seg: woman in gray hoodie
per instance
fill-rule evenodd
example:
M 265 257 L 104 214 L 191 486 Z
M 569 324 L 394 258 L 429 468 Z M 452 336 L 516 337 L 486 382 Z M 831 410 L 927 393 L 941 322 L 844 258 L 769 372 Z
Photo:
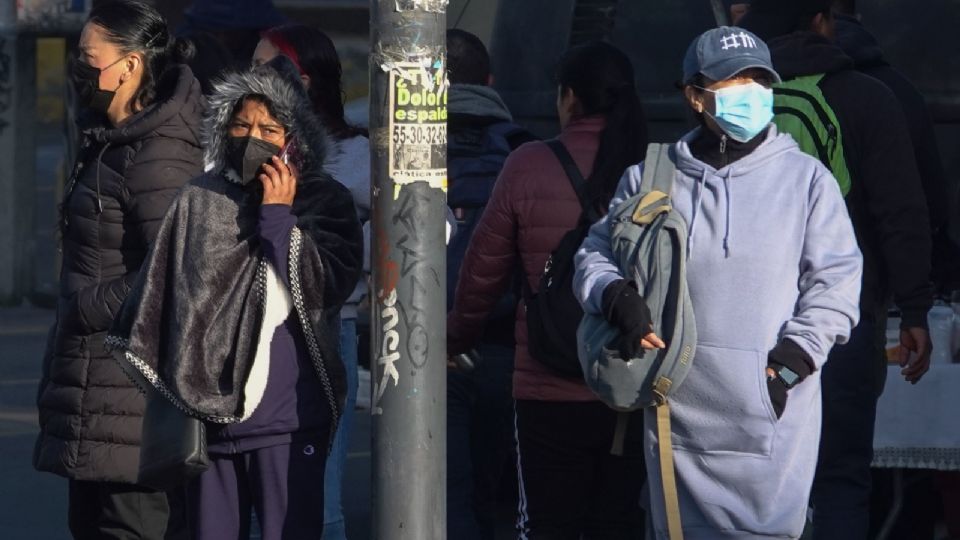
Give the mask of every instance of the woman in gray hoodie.
M 688 222 L 687 282 L 696 320 L 698 344 L 690 372 L 671 400 L 672 438 L 683 532 L 685 539 L 752 538 L 765 537 L 798 538 L 802 532 L 816 463 L 821 417 L 819 372 L 833 344 L 844 342 L 857 321 L 862 259 L 837 181 L 819 161 L 803 153 L 793 139 L 772 126 L 772 83 L 780 81 L 762 40 L 738 28 L 722 27 L 708 31 L 693 42 L 684 61 L 684 92 L 687 103 L 698 115 L 701 125 L 674 145 L 670 154 L 678 169 L 671 197 L 674 208 Z M 602 314 L 621 330 L 620 352 L 624 358 L 634 357 L 638 348 L 663 348 L 649 310 L 633 283 L 624 279 L 613 257 L 610 244 L 611 224 L 606 218 L 594 226 L 578 254 L 575 290 L 586 312 Z M 648 412 L 645 445 L 650 493 L 661 492 L 655 420 Z M 611 203 L 611 210 L 640 190 L 643 163 L 628 168 Z M 650 514 L 657 539 L 668 537 L 662 496 L 650 496 Z

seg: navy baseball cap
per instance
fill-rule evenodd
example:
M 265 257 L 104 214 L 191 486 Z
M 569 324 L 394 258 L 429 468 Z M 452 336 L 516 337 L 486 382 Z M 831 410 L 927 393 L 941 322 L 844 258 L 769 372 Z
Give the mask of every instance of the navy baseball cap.
M 696 75 L 701 74 L 710 79 L 718 81 L 726 80 L 747 69 L 756 68 L 768 71 L 776 82 L 782 82 L 779 74 L 774 70 L 768 47 L 761 39 L 750 32 L 738 27 L 723 26 L 709 30 L 694 40 L 688 49 L 683 62 L 683 83 L 688 85 Z

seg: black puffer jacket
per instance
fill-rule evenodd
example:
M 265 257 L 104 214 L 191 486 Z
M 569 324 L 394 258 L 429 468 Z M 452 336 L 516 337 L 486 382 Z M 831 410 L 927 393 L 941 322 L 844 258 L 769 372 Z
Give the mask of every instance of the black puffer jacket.
M 83 126 L 79 157 L 67 186 L 62 212 L 63 260 L 56 322 L 50 333 L 38 399 L 41 431 L 35 448 L 34 467 L 78 480 L 135 482 L 138 468 L 143 398 L 105 349 L 104 338 L 144 259 L 169 204 L 182 185 L 202 172 L 202 151 L 199 134 L 204 105 L 199 84 L 185 65 L 169 69 L 159 81 L 157 101 L 128 119 L 120 128 L 109 128 L 90 121 Z
M 836 114 L 843 137 L 844 152 L 852 177 L 852 186 L 846 201 L 864 259 L 864 277 L 861 298 L 861 317 L 880 316 L 886 311 L 887 300 L 891 293 L 901 313 L 904 326 L 925 326 L 927 313 L 933 302 L 933 291 L 930 282 L 931 234 L 928 210 L 903 110 L 891 91 L 879 81 L 854 70 L 853 61 L 835 44 L 812 32 L 799 32 L 768 40 L 774 67 L 784 80 L 806 75 L 826 73 L 820 85 L 826 101 Z M 742 22 L 750 30 L 749 19 Z
M 940 291 L 950 291 L 960 286 L 960 249 L 949 237 L 947 229 L 956 206 L 957 183 L 947 178 L 936 138 L 935 128 L 924 97 L 908 78 L 887 62 L 876 38 L 855 18 L 838 14 L 835 23 L 835 41 L 853 61 L 857 70 L 878 80 L 889 88 L 902 106 L 909 130 L 918 169 L 926 198 L 933 237 L 933 272 L 934 282 Z

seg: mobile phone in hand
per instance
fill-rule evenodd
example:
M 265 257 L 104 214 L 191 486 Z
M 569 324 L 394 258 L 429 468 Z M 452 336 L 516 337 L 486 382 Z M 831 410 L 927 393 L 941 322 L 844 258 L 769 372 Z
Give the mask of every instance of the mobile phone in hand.
M 294 139 L 292 136 L 284 145 L 278 155 L 279 158 L 284 164 L 289 165 L 291 151 L 293 144 Z

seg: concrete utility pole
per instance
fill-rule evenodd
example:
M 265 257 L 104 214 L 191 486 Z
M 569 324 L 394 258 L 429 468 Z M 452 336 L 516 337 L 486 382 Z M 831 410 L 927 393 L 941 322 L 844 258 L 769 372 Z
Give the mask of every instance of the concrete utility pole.
M 373 182 L 371 328 L 373 443 L 373 538 L 380 540 L 443 540 L 446 534 L 446 392 L 445 303 L 446 143 L 447 87 L 445 33 L 447 0 L 371 0 L 370 127 Z
M 34 36 L 18 34 L 17 2 L 10 0 L 0 0 L 0 305 L 18 305 L 31 290 L 33 268 L 35 185 L 35 115 L 36 42 Z

